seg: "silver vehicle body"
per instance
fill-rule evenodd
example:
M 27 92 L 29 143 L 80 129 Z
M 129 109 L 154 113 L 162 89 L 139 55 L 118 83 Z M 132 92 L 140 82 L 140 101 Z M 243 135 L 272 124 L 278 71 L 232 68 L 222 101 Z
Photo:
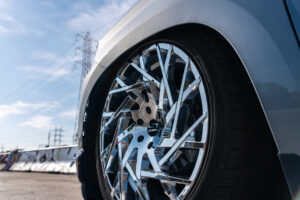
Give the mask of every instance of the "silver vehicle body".
M 298 21 L 298 25 L 300 19 L 295 19 L 295 9 L 291 15 L 287 12 L 287 4 L 285 0 L 178 0 L 142 0 L 135 5 L 112 29 L 99 43 L 99 47 L 90 73 L 86 76 L 81 93 L 81 101 L 79 115 L 79 122 L 83 121 L 86 104 L 90 93 L 94 85 L 105 69 L 109 67 L 111 63 L 127 50 L 143 40 L 159 32 L 175 26 L 187 24 L 200 24 L 210 27 L 223 36 L 232 46 L 241 60 L 251 80 L 264 111 L 279 152 L 280 159 L 291 190 L 295 199 L 300 199 L 300 168 L 292 167 L 300 165 L 300 51 L 296 30 L 300 28 L 294 27 L 291 18 Z M 82 123 L 79 123 L 78 130 L 79 138 L 82 134 Z M 291 2 L 288 6 L 293 6 Z M 81 147 L 81 141 L 78 146 Z

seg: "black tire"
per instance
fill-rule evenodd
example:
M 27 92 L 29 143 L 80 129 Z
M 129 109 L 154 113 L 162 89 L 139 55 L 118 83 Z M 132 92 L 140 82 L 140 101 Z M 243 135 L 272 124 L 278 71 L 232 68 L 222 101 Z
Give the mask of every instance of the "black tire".
M 166 33 L 148 41 L 137 49 L 143 49 L 144 46 L 152 43 L 163 42 L 172 43 L 184 50 L 193 59 L 194 63 L 198 64 L 199 69 L 202 74 L 209 97 L 210 121 L 209 134 L 210 132 L 210 140 L 209 151 L 206 157 L 205 164 L 201 172 L 187 198 L 188 199 L 219 200 L 235 200 L 260 199 L 260 195 L 265 185 L 270 169 L 274 160 L 274 148 L 263 113 L 259 105 L 250 81 L 240 61 L 232 49 L 225 43 L 223 38 L 219 37 L 212 37 L 211 31 L 205 31 L 196 35 L 184 33 L 172 34 Z M 119 63 L 119 65 L 112 66 L 101 79 L 95 88 L 89 104 L 89 109 L 92 114 L 88 113 L 92 121 L 89 125 L 89 134 L 93 135 L 91 140 L 94 148 L 96 147 L 96 151 L 92 153 L 96 161 L 96 169 L 91 173 L 97 172 L 99 183 L 100 192 L 97 193 L 96 198 L 110 199 L 109 191 L 105 188 L 99 157 L 99 141 L 98 134 L 100 127 L 101 114 L 109 88 L 118 70 L 123 65 Z M 93 181 L 83 181 L 83 190 L 87 199 L 93 199 L 95 196 L 88 197 L 87 192 L 88 184 L 95 184 L 95 175 L 89 175 Z M 132 54 L 138 53 L 138 50 Z

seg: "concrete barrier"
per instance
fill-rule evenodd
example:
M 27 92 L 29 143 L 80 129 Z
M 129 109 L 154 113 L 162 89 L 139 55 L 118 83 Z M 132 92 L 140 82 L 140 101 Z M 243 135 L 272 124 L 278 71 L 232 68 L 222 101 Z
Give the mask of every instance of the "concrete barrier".
M 15 163 L 18 158 L 18 150 L 13 150 L 15 151 L 10 152 L 5 160 L 5 166 L 0 170 L 3 171 L 8 171 L 11 166 Z
M 0 164 L 5 164 L 8 156 L 10 153 L 0 153 Z
M 64 146 L 60 147 L 54 147 L 38 149 L 27 150 L 19 151 L 18 153 L 18 157 L 14 163 L 9 169 L 11 171 L 24 171 L 41 172 L 64 173 L 76 173 L 76 165 L 74 164 L 74 160 L 76 156 L 79 152 L 77 146 Z

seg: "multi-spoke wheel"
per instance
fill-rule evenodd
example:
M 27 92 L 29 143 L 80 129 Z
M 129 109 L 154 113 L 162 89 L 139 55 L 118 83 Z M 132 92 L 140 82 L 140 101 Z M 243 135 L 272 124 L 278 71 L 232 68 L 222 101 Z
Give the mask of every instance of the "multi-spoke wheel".
M 270 141 L 267 136 L 262 112 L 255 102 L 257 101 L 247 76 L 233 50 L 229 47 L 219 37 L 212 37 L 210 32 L 198 33 L 184 33 L 175 35 L 169 34 L 158 36 L 138 45 L 136 49 L 132 49 L 105 70 L 91 92 L 86 109 L 86 115 L 83 124 L 83 137 L 82 141 L 84 150 L 78 161 L 78 170 L 85 199 L 150 200 L 170 199 L 237 200 L 257 199 L 269 171 L 269 167 L 272 162 L 270 154 Z
M 172 199 L 183 199 L 191 188 L 201 168 L 208 140 L 208 118 L 209 112 L 207 104 L 207 96 L 200 72 L 188 55 L 179 48 L 173 45 L 164 43 L 157 43 L 144 50 L 127 65 L 120 70 L 109 91 L 102 115 L 100 137 L 100 151 L 101 165 L 106 185 L 110 192 L 112 198 L 121 199 L 155 199 L 168 197 Z

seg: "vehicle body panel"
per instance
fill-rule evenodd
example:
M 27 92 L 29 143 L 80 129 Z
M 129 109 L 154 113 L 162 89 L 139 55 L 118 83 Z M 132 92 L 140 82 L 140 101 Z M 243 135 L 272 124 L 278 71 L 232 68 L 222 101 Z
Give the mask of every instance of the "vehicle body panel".
M 245 0 L 163 0 L 142 0 L 133 7 L 99 43 L 99 46 L 91 72 L 87 75 L 83 83 L 79 116 L 79 122 L 83 122 L 85 106 L 92 88 L 103 72 L 116 59 L 127 50 L 143 40 L 159 32 L 178 25 L 194 23 L 208 26 L 220 33 L 232 46 L 239 56 L 247 71 L 259 98 L 278 148 L 283 167 L 284 167 L 290 188 L 296 199 L 300 199 L 300 169 L 293 169 L 288 158 L 293 157 L 293 163 L 300 163 L 300 50 L 283 0 L 255 0 L 251 1 Z M 78 123 L 78 130 L 79 138 L 82 133 L 82 123 Z
M 293 23 L 293 28 L 294 28 L 297 35 L 297 38 L 300 45 L 300 42 L 300 10 L 300 1 L 298 0 L 285 0 L 287 4 L 287 8 L 288 8 L 292 23 Z

